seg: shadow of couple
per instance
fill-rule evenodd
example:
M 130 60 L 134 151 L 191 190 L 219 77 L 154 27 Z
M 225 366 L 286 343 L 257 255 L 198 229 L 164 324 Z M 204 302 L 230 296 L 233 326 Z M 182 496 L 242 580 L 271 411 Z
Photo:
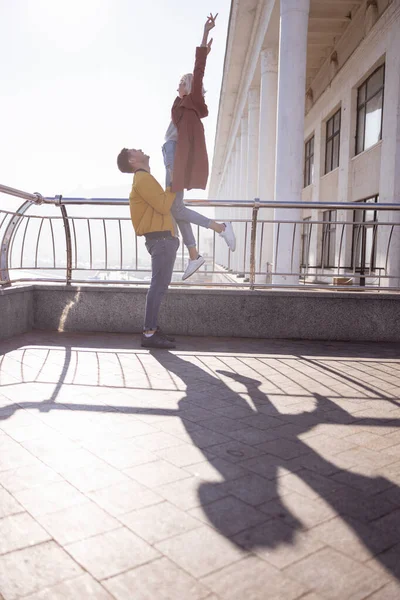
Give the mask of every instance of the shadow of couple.
M 313 394 L 315 408 L 310 412 L 280 413 L 261 389 L 262 382 L 231 370 L 216 370 L 220 380 L 199 366 L 174 354 L 154 351 L 152 355 L 165 369 L 176 374 L 186 385 L 186 397 L 179 402 L 179 413 L 193 441 L 218 473 L 216 480 L 200 482 L 198 494 L 205 517 L 218 531 L 240 547 L 248 550 L 277 548 L 283 544 L 294 545 L 298 536 L 314 526 L 338 517 L 325 535 L 335 537 L 333 544 L 349 556 L 356 552 L 360 542 L 368 551 L 363 560 L 374 557 L 393 575 L 400 580 L 400 488 L 386 477 L 357 473 L 354 469 L 346 470 L 323 457 L 309 445 L 304 435 L 318 425 L 348 424 L 373 430 L 381 427 L 400 428 L 400 419 L 360 418 L 351 415 L 337 404 L 320 394 Z M 215 414 L 215 428 L 211 419 L 207 419 L 206 428 L 210 428 L 210 444 L 184 415 L 190 416 L 189 411 L 210 405 L 211 411 L 217 402 L 223 405 Z M 236 426 L 242 427 L 245 442 L 249 422 L 256 423 L 255 418 L 260 419 L 267 442 L 254 445 L 238 443 Z M 231 389 L 222 379 L 240 384 L 245 390 L 246 398 Z M 212 434 L 224 432 L 227 438 L 225 443 L 217 442 L 213 449 Z M 295 497 L 296 509 L 292 511 L 285 502 L 285 493 Z M 387 464 L 399 462 L 387 455 Z M 233 427 L 229 431 L 230 419 Z M 221 418 L 225 421 L 220 428 Z M 400 463 L 396 473 L 400 473 Z

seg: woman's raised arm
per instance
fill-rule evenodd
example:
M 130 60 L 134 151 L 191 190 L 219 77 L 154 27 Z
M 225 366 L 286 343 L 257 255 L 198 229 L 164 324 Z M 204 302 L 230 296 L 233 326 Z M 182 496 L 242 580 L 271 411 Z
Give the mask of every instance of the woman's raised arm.
M 218 15 L 217 13 L 214 17 L 211 12 L 204 26 L 204 31 L 201 46 L 196 49 L 196 59 L 193 74 L 192 93 L 194 96 L 203 97 L 203 82 L 206 60 L 208 54 L 211 50 L 212 40 L 208 41 L 208 36 L 211 29 L 215 27 L 215 21 Z

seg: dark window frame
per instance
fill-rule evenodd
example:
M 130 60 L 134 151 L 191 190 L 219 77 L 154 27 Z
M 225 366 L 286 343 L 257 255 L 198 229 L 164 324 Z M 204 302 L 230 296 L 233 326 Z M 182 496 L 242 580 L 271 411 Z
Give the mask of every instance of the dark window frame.
M 336 232 L 337 210 L 327 210 L 323 212 L 322 238 L 321 255 L 320 265 L 322 269 L 330 269 L 335 268 L 335 259 L 336 237 Z M 333 237 L 333 250 L 331 247 Z M 326 214 L 329 218 L 325 219 Z M 332 225 L 332 221 L 336 222 Z
M 351 267 L 354 272 L 360 274 L 360 285 L 365 285 L 365 275 L 370 275 L 376 273 L 377 235 L 378 220 L 377 217 L 377 211 L 367 207 L 362 211 L 353 210 L 353 227 L 351 257 Z M 368 257 L 366 256 L 367 244 L 367 231 L 372 228 L 372 251 Z M 376 204 L 379 200 L 379 195 L 375 195 L 359 201 L 360 203 L 371 204 Z M 372 220 L 365 221 L 367 212 L 373 212 L 373 216 Z M 356 221 L 357 213 L 362 213 L 362 220 Z M 366 263 L 368 258 L 369 264 Z
M 357 156 L 366 150 L 365 145 L 366 121 L 367 113 L 366 108 L 367 104 L 381 92 L 382 92 L 381 119 L 380 133 L 378 142 L 382 140 L 383 121 L 384 103 L 384 92 L 385 88 L 386 66 L 384 62 L 383 64 L 376 68 L 361 85 L 357 88 L 357 100 L 356 123 L 355 148 L 355 155 Z M 379 70 L 383 70 L 383 82 L 380 88 L 370 96 L 368 96 L 368 83 L 371 79 Z M 363 129 L 363 140 L 362 149 L 358 151 L 358 145 L 360 132 L 359 121 L 359 115 L 362 110 L 364 110 Z M 359 101 L 361 94 L 365 87 L 365 98 L 363 102 Z M 373 146 L 369 146 L 368 149 Z
M 325 153 L 325 174 L 327 174 L 339 167 L 340 161 L 340 144 L 341 122 L 341 106 L 326 122 L 326 130 Z M 338 138 L 337 157 L 337 164 L 335 164 L 334 157 L 334 146 L 335 138 Z M 335 119 L 339 114 L 339 123 L 337 131 L 334 129 L 335 125 Z M 330 163 L 328 166 L 328 149 L 329 145 L 331 148 L 330 159 Z M 332 132 L 330 135 L 328 134 L 329 128 L 332 122 Z
M 305 144 L 304 159 L 304 188 L 314 183 L 313 171 L 314 163 L 314 155 L 315 139 L 315 135 L 312 135 Z
M 303 218 L 301 234 L 301 259 L 300 263 L 301 271 L 309 269 L 309 256 L 311 237 L 312 226 L 311 217 Z

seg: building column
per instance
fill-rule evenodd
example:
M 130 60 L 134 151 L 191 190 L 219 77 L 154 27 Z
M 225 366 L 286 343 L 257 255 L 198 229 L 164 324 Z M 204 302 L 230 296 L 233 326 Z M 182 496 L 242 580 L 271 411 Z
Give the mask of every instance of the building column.
M 258 196 L 258 164 L 259 142 L 260 103 L 260 92 L 259 88 L 253 88 L 249 90 L 248 99 L 248 139 L 247 162 L 247 185 L 246 198 L 252 200 Z
M 253 201 L 258 195 L 258 156 L 259 134 L 260 100 L 260 89 L 257 87 L 249 89 L 248 98 L 248 133 L 247 156 L 247 179 L 246 198 Z M 247 233 L 246 256 L 246 270 L 250 269 L 251 230 L 251 226 L 249 222 Z M 252 209 L 245 209 L 244 214 L 245 218 L 251 221 L 252 215 Z M 259 246 L 260 240 L 256 238 L 256 248 Z M 259 267 L 259 261 L 256 260 L 256 271 Z M 260 233 L 260 227 L 257 227 L 257 233 Z M 256 252 L 256 258 L 260 254 Z
M 259 139 L 258 184 L 258 194 L 261 200 L 273 202 L 275 194 L 275 168 L 276 146 L 277 101 L 278 89 L 278 49 L 275 45 L 264 49 L 261 53 L 261 77 L 260 100 Z M 261 270 L 265 272 L 265 277 L 259 276 L 256 280 L 261 283 L 267 283 L 267 264 L 271 265 L 273 260 L 273 224 L 265 224 L 261 230 L 258 245 L 262 244 L 261 251 Z M 259 220 L 272 220 L 274 216 L 274 209 L 259 209 Z
M 240 128 L 240 182 L 238 198 L 241 201 L 247 200 L 248 154 L 248 117 L 246 115 L 241 117 Z M 244 222 L 242 223 L 238 223 L 235 228 L 236 240 L 236 250 L 234 256 L 235 271 L 241 276 L 243 277 L 246 269 L 245 242 L 245 232 L 246 226 Z M 237 208 L 237 218 L 241 219 L 245 219 L 247 215 L 247 212 L 245 208 Z
M 303 182 L 303 159 L 305 98 L 308 20 L 310 0 L 280 0 L 280 43 L 279 68 L 277 137 L 275 200 L 281 202 L 300 202 Z M 278 252 L 274 242 L 274 271 L 284 273 L 299 272 L 300 258 L 300 226 L 297 227 L 296 239 L 293 243 L 293 225 L 280 225 Z M 283 209 L 275 209 L 275 219 L 280 220 L 300 220 L 301 210 Z M 274 276 L 274 282 L 288 285 L 298 283 L 298 276 L 286 275 Z M 275 241 L 277 234 L 277 225 L 275 231 Z
M 385 93 L 383 121 L 380 179 L 380 191 L 379 202 L 400 204 L 400 55 L 398 49 L 398 34 L 396 28 L 392 27 L 387 46 L 385 68 Z M 396 287 L 400 286 L 400 211 L 386 212 L 378 212 L 378 221 L 397 223 L 390 238 L 391 226 L 384 226 L 378 227 L 377 238 L 377 258 L 376 262 L 378 267 L 385 267 L 387 260 L 387 274 L 396 279 L 381 279 L 381 286 Z M 387 252 L 389 241 L 390 240 L 389 252 Z
M 241 140 L 239 134 L 235 141 L 234 150 L 234 159 L 232 163 L 233 169 L 233 187 L 232 200 L 240 200 L 241 170 Z M 238 264 L 238 252 L 236 248 L 236 251 L 230 255 L 230 263 L 229 265 L 233 272 L 237 272 Z M 229 215 L 235 219 L 239 218 L 238 208 L 233 208 L 229 210 Z M 233 223 L 234 230 L 237 231 L 238 224 Z M 225 219 L 229 218 L 227 213 Z

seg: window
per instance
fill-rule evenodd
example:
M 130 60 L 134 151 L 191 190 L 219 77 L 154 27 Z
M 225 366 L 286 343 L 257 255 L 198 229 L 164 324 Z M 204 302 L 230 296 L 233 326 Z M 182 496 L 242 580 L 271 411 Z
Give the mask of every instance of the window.
M 335 259 L 336 233 L 336 223 L 334 223 L 337 219 L 336 210 L 328 210 L 323 213 L 322 239 L 321 260 L 321 264 L 322 268 L 333 268 Z
M 308 140 L 305 144 L 305 154 L 304 175 L 304 187 L 306 187 L 313 183 L 314 179 L 314 136 Z
M 376 263 L 377 231 L 377 211 L 371 207 L 371 209 L 361 210 L 355 210 L 353 219 L 354 223 L 353 229 L 352 252 L 352 269 L 361 274 L 361 278 L 360 284 L 364 286 L 365 280 L 362 276 L 367 275 L 375 271 Z M 376 196 L 360 201 L 365 203 L 372 204 L 378 202 L 379 196 Z
M 326 122 L 326 143 L 325 166 L 325 173 L 328 173 L 339 166 L 340 135 L 341 117 L 341 108 Z
M 356 155 L 369 148 L 382 139 L 383 105 L 384 91 L 385 65 L 381 65 L 358 89 L 357 102 L 357 120 L 356 143 Z
M 309 263 L 309 255 L 311 232 L 311 216 L 303 219 L 302 229 L 301 234 L 301 271 L 305 270 L 306 271 L 308 267 Z

